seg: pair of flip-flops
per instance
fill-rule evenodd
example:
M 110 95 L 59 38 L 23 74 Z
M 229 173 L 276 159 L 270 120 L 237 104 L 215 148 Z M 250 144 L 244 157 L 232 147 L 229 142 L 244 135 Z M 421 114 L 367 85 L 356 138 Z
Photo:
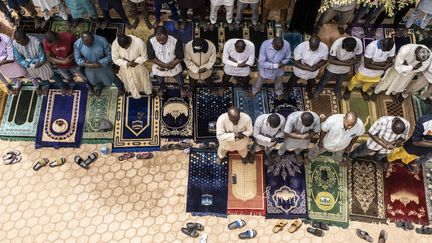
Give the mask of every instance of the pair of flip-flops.
M 243 232 L 242 232 L 238 235 L 240 239 L 251 239 L 256 237 L 257 233 L 257 231 L 253 229 L 249 229 Z M 239 219 L 228 224 L 228 229 L 232 230 L 237 229 L 244 228 L 242 227 L 246 226 L 246 222 L 243 220 L 241 220 Z
M 99 155 L 98 154 L 97 152 L 93 152 L 88 156 L 86 160 L 84 160 L 81 156 L 77 155 L 74 158 L 75 163 L 76 163 L 81 167 L 85 169 L 88 169 L 90 164 L 91 164 L 97 160 Z
M 415 229 L 414 228 L 414 226 L 411 222 L 399 221 L 400 222 L 396 222 L 396 227 L 401 228 L 406 231 L 411 230 Z
M 356 231 L 356 235 L 360 238 L 364 240 L 369 242 L 373 242 L 374 240 L 372 236 L 370 236 L 368 232 L 358 229 Z M 385 243 L 388 237 L 388 235 L 386 231 L 385 230 L 381 230 L 378 241 L 378 243 Z
M 136 154 L 132 152 L 128 152 L 119 156 L 118 159 L 120 161 L 122 161 L 134 158 L 135 156 L 138 159 L 152 159 L 153 157 L 153 153 L 147 152 L 141 152 L 137 154 Z
M 417 228 L 416 227 L 415 232 L 419 234 L 432 235 L 432 228 L 430 227 L 422 226 L 421 228 Z
M 186 225 L 186 227 L 181 228 L 181 231 L 185 234 L 196 239 L 199 235 L 198 231 L 202 231 L 204 230 L 204 226 L 199 223 L 189 222 Z
M 311 226 L 313 227 L 307 227 L 307 232 L 315 236 L 319 237 L 323 237 L 325 233 L 323 232 L 329 230 L 329 228 L 327 224 L 323 222 L 312 222 Z
M 37 171 L 48 164 L 52 168 L 60 166 L 66 163 L 66 158 L 62 157 L 58 159 L 51 162 L 46 158 L 42 158 L 41 160 L 37 161 L 33 167 L 34 170 Z
M 297 231 L 301 226 L 302 225 L 302 221 L 299 219 L 297 219 L 293 221 L 288 229 L 289 234 L 290 233 L 293 233 Z M 277 233 L 283 230 L 286 225 L 288 224 L 288 221 L 284 220 L 279 220 L 276 225 L 272 228 L 273 233 Z
M 4 156 L 3 154 L 3 162 L 5 165 L 9 165 L 17 163 L 21 161 L 22 160 L 21 153 L 21 152 L 17 150 L 7 152 Z

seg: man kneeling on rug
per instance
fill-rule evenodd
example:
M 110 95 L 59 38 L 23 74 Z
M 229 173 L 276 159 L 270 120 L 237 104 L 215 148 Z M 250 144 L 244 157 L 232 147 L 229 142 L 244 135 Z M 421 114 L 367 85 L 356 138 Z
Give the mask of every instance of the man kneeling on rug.
M 277 113 L 270 114 L 263 114 L 257 117 L 254 126 L 254 131 L 253 135 L 255 139 L 254 148 L 254 153 L 259 151 L 264 150 L 266 156 L 269 158 L 271 153 L 276 146 L 278 138 L 283 138 L 284 134 L 283 129 L 285 125 L 285 118 L 281 115 Z
M 249 138 L 252 135 L 253 131 L 252 121 L 249 115 L 240 111 L 238 108 L 233 106 L 229 108 L 227 113 L 220 115 L 217 121 L 216 128 L 216 135 L 219 143 L 218 152 L 218 157 L 215 162 L 220 164 L 228 152 L 233 151 L 237 151 L 243 159 L 245 161 L 248 154 L 248 150 Z

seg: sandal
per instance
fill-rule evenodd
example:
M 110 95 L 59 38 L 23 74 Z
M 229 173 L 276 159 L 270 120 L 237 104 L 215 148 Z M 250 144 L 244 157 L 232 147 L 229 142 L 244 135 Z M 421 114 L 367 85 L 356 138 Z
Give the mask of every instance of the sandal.
M 93 154 L 92 152 L 84 162 L 86 167 L 97 160 L 98 156 L 98 153 L 97 152 L 93 152 Z M 134 153 L 131 154 L 135 155 Z
M 323 237 L 324 235 L 324 231 L 321 230 L 321 229 L 309 227 L 307 228 L 307 232 L 315 236 L 319 237 Z
M 193 228 L 199 231 L 203 231 L 204 230 L 204 226 L 201 224 L 200 223 L 188 222 L 186 225 L 187 228 Z
M 327 231 L 329 230 L 329 228 L 327 224 L 322 222 L 312 222 L 312 227 Z
M 128 153 L 125 153 L 119 156 L 118 159 L 120 161 L 122 161 L 133 158 L 134 156 L 135 158 L 135 153 L 131 152 L 126 152 Z
M 288 229 L 289 234 L 290 233 L 293 233 L 297 231 L 302 225 L 302 221 L 299 219 L 298 219 L 294 220 L 294 221 Z
M 149 152 L 141 152 L 143 153 L 138 153 L 136 156 L 137 159 L 149 159 L 153 158 L 153 154 Z
M 239 234 L 239 238 L 242 239 L 250 239 L 255 238 L 257 234 L 256 230 L 250 229 L 248 229 L 248 230 Z
M 52 168 L 63 165 L 66 161 L 66 158 L 62 157 L 58 160 L 55 160 L 50 163 L 49 164 L 50 167 Z
M 34 170 L 37 171 L 41 168 L 47 164 L 48 164 L 49 160 L 45 158 L 42 159 L 38 161 L 37 162 L 33 167 Z
M 234 221 L 229 224 L 228 225 L 228 229 L 232 230 L 241 228 L 245 226 L 246 224 L 247 223 L 243 220 L 239 220 L 241 219 Z
M 81 167 L 85 169 L 88 169 L 87 165 L 85 164 L 83 158 L 82 160 L 81 156 L 77 155 L 74 157 L 74 162 L 76 163 Z
M 412 230 L 414 229 L 414 225 L 412 223 L 408 222 L 400 221 L 401 222 L 396 222 L 396 227 L 402 228 L 402 229 L 406 231 L 408 230 Z
M 172 145 L 174 144 L 165 144 L 163 145 L 162 145 L 160 149 L 162 150 L 160 151 L 167 151 L 172 150 Z
M 360 238 L 364 240 L 369 242 L 373 242 L 373 238 L 365 231 L 358 229 L 356 231 L 356 235 Z
M 180 229 L 182 230 L 181 231 L 185 234 L 191 237 L 196 238 L 199 236 L 199 235 L 195 228 L 184 227 Z
M 431 235 L 432 233 L 432 228 L 430 227 L 423 226 L 421 228 L 417 228 L 416 227 L 415 232 L 419 234 Z
M 277 233 L 282 230 L 283 230 L 283 229 L 287 224 L 288 222 L 284 220 L 279 220 L 276 224 L 272 229 L 272 230 L 273 233 Z
M 381 230 L 379 237 L 378 243 L 385 243 L 388 237 L 388 235 L 386 231 L 385 230 Z

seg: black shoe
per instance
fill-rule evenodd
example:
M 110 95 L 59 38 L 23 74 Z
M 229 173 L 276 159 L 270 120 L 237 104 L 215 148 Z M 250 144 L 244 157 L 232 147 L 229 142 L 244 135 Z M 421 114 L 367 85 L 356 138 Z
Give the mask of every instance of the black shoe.
M 345 100 L 349 100 L 351 92 L 352 91 L 350 91 L 347 89 L 346 89 L 343 95 L 343 99 Z
M 308 227 L 307 230 L 307 232 L 313 235 L 318 237 L 322 237 L 324 236 L 324 232 L 321 230 L 316 228 Z
M 369 101 L 370 99 L 370 97 L 368 93 L 363 91 L 364 90 L 361 90 L 361 94 L 363 98 L 365 101 Z

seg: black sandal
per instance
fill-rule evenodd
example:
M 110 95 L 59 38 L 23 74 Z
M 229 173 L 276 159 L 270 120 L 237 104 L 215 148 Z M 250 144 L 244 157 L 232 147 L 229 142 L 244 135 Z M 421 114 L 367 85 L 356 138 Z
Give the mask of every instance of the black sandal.
M 307 232 L 315 236 L 319 237 L 323 237 L 324 235 L 324 231 L 321 230 L 321 229 L 309 227 L 307 228 Z
M 89 169 L 88 168 L 84 162 L 84 160 L 80 157 L 82 156 L 76 155 L 74 158 L 74 162 L 76 163 L 81 167 L 85 169 Z
M 196 229 L 194 228 L 185 227 L 181 228 L 181 231 L 185 234 L 191 237 L 196 238 L 199 236 L 199 235 Z
M 202 224 L 198 223 L 188 222 L 186 225 L 187 228 L 193 228 L 199 231 L 203 231 L 204 230 L 204 226 Z
M 373 242 L 373 238 L 365 231 L 358 229 L 356 231 L 356 235 L 360 238 L 364 240 L 369 242 Z
M 415 232 L 419 234 L 431 235 L 432 233 L 432 228 L 430 227 L 423 226 L 421 228 L 417 228 L 416 227 Z
M 312 222 L 312 227 L 327 231 L 329 230 L 329 226 L 325 223 L 321 222 Z
M 92 152 L 84 162 L 85 166 L 87 167 L 91 164 L 96 161 L 98 157 L 98 153 L 97 152 L 93 152 L 93 154 Z

